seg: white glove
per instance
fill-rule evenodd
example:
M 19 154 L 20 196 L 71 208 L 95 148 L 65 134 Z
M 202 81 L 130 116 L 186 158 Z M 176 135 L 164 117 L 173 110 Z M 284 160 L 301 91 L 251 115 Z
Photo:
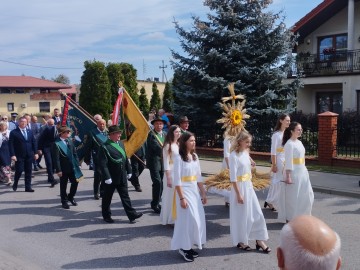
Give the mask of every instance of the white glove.
M 106 184 L 111 184 L 112 183 L 112 179 L 108 179 L 106 180 L 105 181 Z
M 132 176 L 132 174 L 127 174 L 127 180 L 131 178 Z

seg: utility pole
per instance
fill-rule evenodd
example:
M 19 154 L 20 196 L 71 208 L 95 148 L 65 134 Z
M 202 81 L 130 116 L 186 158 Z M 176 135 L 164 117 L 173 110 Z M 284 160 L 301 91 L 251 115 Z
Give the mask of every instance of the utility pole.
M 162 82 L 164 82 L 164 76 L 166 80 L 167 81 L 166 73 L 165 72 L 165 68 L 167 68 L 167 65 L 164 65 L 164 60 L 162 60 L 162 66 L 159 66 L 160 69 L 162 69 Z

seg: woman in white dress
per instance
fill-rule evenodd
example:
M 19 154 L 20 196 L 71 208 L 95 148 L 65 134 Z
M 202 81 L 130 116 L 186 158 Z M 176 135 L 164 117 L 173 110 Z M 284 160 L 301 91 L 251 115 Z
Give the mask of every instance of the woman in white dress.
M 249 154 L 249 148 L 251 144 L 252 136 L 248 132 L 243 130 L 235 138 L 232 142 L 230 158 L 229 157 L 230 173 L 230 179 L 232 186 L 230 197 L 230 231 L 232 244 L 238 248 L 246 251 L 250 251 L 249 240 L 256 240 L 256 249 L 261 250 L 265 253 L 268 253 L 272 250 L 266 245 L 264 241 L 268 240 L 268 234 L 265 220 L 257 197 L 252 184 L 251 177 L 252 179 L 251 168 L 252 160 Z
M 175 156 L 179 154 L 178 139 L 180 138 L 181 132 L 180 127 L 176 125 L 172 125 L 169 129 L 164 142 L 163 151 L 163 162 L 165 174 L 166 181 L 163 181 L 163 186 L 161 210 L 160 215 L 161 224 L 164 225 L 170 224 L 174 224 L 172 217 L 172 203 L 174 194 L 173 177 L 173 163 Z
M 271 182 L 268 193 L 267 197 L 264 203 L 264 208 L 269 207 L 271 210 L 276 211 L 280 194 L 281 186 L 281 182 L 283 179 L 283 172 L 285 156 L 284 155 L 284 149 L 282 145 L 283 134 L 285 129 L 289 126 L 290 122 L 290 118 L 288 114 L 283 114 L 278 118 L 271 140 L 271 162 L 272 164 L 271 169 L 272 173 Z
M 310 181 L 308 171 L 305 165 L 305 149 L 302 142 L 297 139 L 302 135 L 302 125 L 296 122 L 292 122 L 284 132 L 283 141 L 285 157 L 285 167 L 284 181 L 282 184 L 280 197 L 279 212 L 278 218 L 283 221 L 290 221 L 294 218 L 300 215 L 311 215 L 311 212 L 314 199 L 314 195 Z
M 194 261 L 194 258 L 198 257 L 198 253 L 191 248 L 195 245 L 201 250 L 206 241 L 206 230 L 205 215 L 203 205 L 207 203 L 207 199 L 202 179 L 200 165 L 198 157 L 195 153 L 195 138 L 192 133 L 188 132 L 182 134 L 179 140 L 179 155 L 176 156 L 174 162 L 174 172 L 173 185 L 175 186 L 174 203 L 173 201 L 175 223 L 173 235 L 171 242 L 171 250 L 179 250 L 185 261 Z

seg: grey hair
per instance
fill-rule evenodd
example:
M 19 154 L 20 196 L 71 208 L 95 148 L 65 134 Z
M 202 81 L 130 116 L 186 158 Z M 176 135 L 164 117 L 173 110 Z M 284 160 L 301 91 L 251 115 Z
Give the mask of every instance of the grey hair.
M 307 270 L 335 270 L 337 266 L 338 261 L 340 257 L 341 241 L 337 233 L 335 231 L 336 237 L 336 242 L 333 248 L 327 254 L 322 256 L 316 255 L 305 249 L 302 246 L 297 239 L 293 231 L 292 227 L 288 224 L 286 224 L 281 231 L 280 236 L 280 247 L 283 253 L 284 257 L 284 261 L 285 269 L 290 270 L 306 269 Z

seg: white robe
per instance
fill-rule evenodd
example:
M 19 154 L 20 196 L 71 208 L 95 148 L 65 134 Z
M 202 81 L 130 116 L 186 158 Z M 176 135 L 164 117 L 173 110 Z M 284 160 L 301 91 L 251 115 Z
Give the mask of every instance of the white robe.
M 282 145 L 283 132 L 281 131 L 277 131 L 272 135 L 271 142 L 271 154 L 272 156 L 276 156 L 276 160 L 277 172 L 272 174 L 271 181 L 271 185 L 270 185 L 266 201 L 267 202 L 271 204 L 276 208 L 278 207 L 281 188 L 281 182 L 283 179 L 284 159 L 285 161 L 284 149 Z
M 171 249 L 173 250 L 180 249 L 189 250 L 195 245 L 200 249 L 202 249 L 202 245 L 204 245 L 206 241 L 206 227 L 204 210 L 198 188 L 197 182 L 202 182 L 201 170 L 199 160 L 188 162 L 184 162 L 179 155 L 175 157 L 174 164 L 174 186 L 182 186 L 183 195 L 186 199 L 188 204 L 188 208 L 183 209 L 180 204 L 180 199 L 176 191 L 176 217 L 173 235 L 171 242 Z M 196 181 L 181 181 L 182 177 L 187 177 L 189 176 L 196 176 Z
M 278 219 L 282 221 L 290 221 L 294 218 L 300 215 L 311 215 L 312 206 L 314 201 L 314 195 L 311 184 L 308 171 L 304 162 L 301 164 L 294 164 L 294 159 L 303 159 L 305 162 L 305 149 L 301 141 L 288 139 L 284 147 L 285 153 L 285 157 L 284 178 L 285 176 L 285 170 L 291 170 L 291 174 L 292 184 L 281 183 L 281 190 L 278 211 L 279 212 Z
M 163 187 L 161 207 L 160 220 L 162 225 L 170 224 L 174 224 L 174 222 L 172 218 L 172 205 L 174 193 L 174 185 L 172 182 L 172 187 L 167 187 L 167 182 L 166 173 L 165 176 L 163 180 Z M 172 181 L 174 176 L 173 171 L 173 161 L 175 156 L 179 154 L 179 148 L 177 143 L 172 143 L 171 146 L 171 155 L 168 154 L 169 144 L 166 144 L 163 149 L 163 159 L 164 171 L 170 171 Z
M 253 187 L 251 179 L 244 181 L 237 181 L 238 176 L 250 175 L 251 178 L 251 163 L 249 154 L 246 150 L 237 154 L 234 150 L 230 155 L 229 161 L 230 165 L 230 181 L 237 183 L 240 193 L 244 200 L 243 204 L 238 203 L 236 194 L 232 186 L 230 197 L 230 232 L 232 243 L 235 247 L 239 243 L 243 243 L 247 245 L 249 240 L 261 240 L 265 241 L 268 240 L 268 234 L 265 220 L 260 205 Z

